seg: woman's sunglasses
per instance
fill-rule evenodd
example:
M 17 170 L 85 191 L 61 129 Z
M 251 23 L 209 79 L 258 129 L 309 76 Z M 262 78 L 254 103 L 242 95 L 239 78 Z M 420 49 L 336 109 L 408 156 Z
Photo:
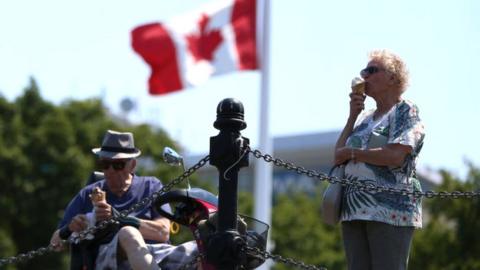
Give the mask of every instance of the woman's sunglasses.
M 124 169 L 126 165 L 126 163 L 130 160 L 99 160 L 98 159 L 97 164 L 98 169 L 103 170 L 107 170 L 111 167 L 110 166 L 116 171 L 119 171 Z
M 360 75 L 363 77 L 370 75 L 371 75 L 380 71 L 381 70 L 382 70 L 381 68 L 374 66 L 368 66 L 370 67 L 366 67 L 366 68 L 361 70 Z

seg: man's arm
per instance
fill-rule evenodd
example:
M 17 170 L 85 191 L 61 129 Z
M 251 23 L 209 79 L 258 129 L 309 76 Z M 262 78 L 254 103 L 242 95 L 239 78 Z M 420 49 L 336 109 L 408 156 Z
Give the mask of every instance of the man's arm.
M 64 245 L 60 236 L 60 229 L 69 227 L 68 228 L 71 232 L 76 231 L 80 231 L 88 225 L 88 221 L 86 221 L 85 215 L 81 214 L 82 204 L 82 199 L 79 193 L 72 199 L 66 208 L 64 215 L 58 227 L 54 232 L 51 237 L 50 242 L 53 246 L 55 251 L 61 251 L 65 249 L 65 243 Z
M 63 225 L 65 226 L 61 228 L 56 230 L 53 234 L 50 241 L 50 244 L 52 244 L 55 251 L 62 251 L 64 250 L 66 245 L 62 241 L 61 233 L 60 232 L 65 229 L 68 228 L 69 234 L 72 232 L 79 232 L 85 230 L 88 226 L 88 220 L 86 216 L 87 215 L 80 214 L 76 216 L 75 216 L 68 225 Z
M 166 218 L 162 217 L 158 217 L 151 220 L 136 218 L 131 219 L 130 220 L 128 216 L 124 221 L 127 223 L 123 225 L 131 225 L 138 228 L 145 240 L 151 240 L 161 242 L 165 242 L 169 240 L 170 220 Z M 112 206 L 105 202 L 99 202 L 95 204 L 95 210 L 96 220 L 99 221 L 105 220 L 119 214 L 118 210 L 113 209 Z
M 144 239 L 148 240 L 152 240 L 160 242 L 167 242 L 169 239 L 170 224 L 170 220 L 166 218 L 162 217 L 158 217 L 157 219 L 151 220 L 140 219 L 140 225 L 139 229 Z

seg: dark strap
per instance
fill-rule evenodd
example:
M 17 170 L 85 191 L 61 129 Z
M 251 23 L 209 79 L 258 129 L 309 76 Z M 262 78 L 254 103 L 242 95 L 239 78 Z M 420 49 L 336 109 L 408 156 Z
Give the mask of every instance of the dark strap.
M 121 227 L 126 226 L 132 226 L 138 229 L 140 226 L 140 219 L 132 216 L 128 216 L 124 217 L 121 216 L 119 211 L 112 207 L 113 218 L 114 216 L 119 222 Z
M 340 164 L 339 164 L 332 166 L 330 170 L 329 171 L 328 175 L 329 177 L 333 175 L 331 174 L 335 171 L 334 170 L 342 166 L 347 166 L 345 165 L 349 162 L 347 160 L 347 162 Z
M 131 148 L 113 147 L 103 146 L 102 148 L 101 146 L 101 151 L 111 152 L 122 153 L 134 153 L 138 152 L 138 149 L 136 148 Z

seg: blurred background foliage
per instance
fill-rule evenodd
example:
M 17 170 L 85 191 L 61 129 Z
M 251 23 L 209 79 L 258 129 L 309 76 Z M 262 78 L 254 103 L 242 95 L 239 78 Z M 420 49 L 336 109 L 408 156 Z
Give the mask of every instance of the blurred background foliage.
M 142 175 L 153 175 L 167 183 L 181 174 L 182 168 L 166 166 L 161 156 L 164 146 L 170 146 L 181 153 L 181 147 L 162 130 L 145 124 L 132 124 L 117 116 L 110 114 L 99 99 L 78 101 L 70 100 L 56 106 L 42 98 L 35 82 L 32 78 L 22 95 L 12 102 L 0 97 L 0 259 L 47 246 L 51 236 L 63 214 L 63 209 L 80 188 L 84 186 L 94 167 L 95 157 L 91 152 L 91 148 L 99 146 L 106 129 L 134 132 L 136 146 L 142 150 L 138 173 Z M 409 269 L 480 269 L 480 235 L 480 202 L 478 198 L 468 199 L 437 199 L 424 199 L 424 229 L 416 231 L 410 258 Z M 323 224 L 320 213 L 321 195 L 326 183 L 320 183 L 313 196 L 297 192 L 289 192 L 275 196 L 270 234 L 274 253 L 286 257 L 332 269 L 346 269 L 345 259 L 339 226 L 333 227 Z M 478 190 L 480 186 L 480 169 L 469 163 L 470 171 L 466 179 L 459 179 L 446 171 L 441 171 L 443 182 L 437 189 L 449 191 L 458 190 L 465 191 Z M 69 252 L 44 255 L 20 264 L 8 265 L 3 269 L 68 269 Z M 251 216 L 253 207 L 252 192 L 239 192 L 239 212 Z M 179 243 L 193 238 L 187 228 L 182 228 L 180 234 L 172 235 L 172 243 Z M 204 188 L 216 194 L 216 190 L 209 184 L 198 181 L 194 175 L 190 178 L 192 186 Z M 272 268 L 280 270 L 292 268 L 284 265 L 276 264 Z M 187 187 L 183 183 L 179 188 Z

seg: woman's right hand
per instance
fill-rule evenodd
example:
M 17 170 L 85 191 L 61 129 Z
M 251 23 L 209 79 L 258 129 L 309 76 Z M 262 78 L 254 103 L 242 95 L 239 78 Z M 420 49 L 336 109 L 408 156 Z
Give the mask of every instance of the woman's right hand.
M 366 96 L 361 94 L 356 94 L 352 92 L 351 94 L 350 92 L 350 118 L 356 118 L 364 108 L 365 107 L 364 103 Z

